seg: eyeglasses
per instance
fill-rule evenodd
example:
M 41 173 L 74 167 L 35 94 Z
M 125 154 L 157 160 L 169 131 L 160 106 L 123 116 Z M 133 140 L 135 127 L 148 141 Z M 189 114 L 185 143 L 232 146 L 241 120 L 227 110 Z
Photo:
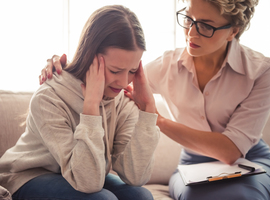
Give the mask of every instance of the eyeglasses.
M 227 29 L 231 27 L 232 26 L 231 24 L 220 27 L 217 28 L 203 22 L 197 21 L 195 21 L 191 18 L 181 13 L 186 8 L 182 9 L 176 13 L 177 19 L 178 24 L 182 27 L 186 29 L 188 29 L 190 28 L 195 24 L 197 32 L 201 35 L 205 37 L 210 38 L 212 37 L 215 31 L 223 29 Z

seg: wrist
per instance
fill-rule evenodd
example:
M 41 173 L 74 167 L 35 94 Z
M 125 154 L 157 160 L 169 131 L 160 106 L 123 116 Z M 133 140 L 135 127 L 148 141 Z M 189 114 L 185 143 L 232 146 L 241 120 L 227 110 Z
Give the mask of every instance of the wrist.
M 159 130 L 161 130 L 163 126 L 163 125 L 165 122 L 166 118 L 162 117 L 159 113 L 158 116 L 156 125 L 161 129 Z
M 83 113 L 81 114 L 90 115 L 94 115 L 99 116 L 100 114 L 99 108 L 100 102 L 87 100 L 85 98 L 83 106 Z
M 156 113 L 156 108 L 155 104 L 149 104 L 147 105 L 146 105 L 144 109 L 141 110 L 149 113 Z

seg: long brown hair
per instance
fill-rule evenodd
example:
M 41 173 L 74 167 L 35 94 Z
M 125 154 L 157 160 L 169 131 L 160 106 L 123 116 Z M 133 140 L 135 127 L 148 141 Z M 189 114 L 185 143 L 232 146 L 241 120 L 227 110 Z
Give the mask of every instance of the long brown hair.
M 126 7 L 119 5 L 113 5 L 111 6 L 105 6 L 97 10 L 90 16 L 85 25 L 82 31 L 79 42 L 78 46 L 73 59 L 70 64 L 63 68 L 67 71 L 83 81 L 85 75 L 95 56 L 99 53 L 105 54 L 108 47 L 113 47 L 133 51 L 139 48 L 146 51 L 144 34 L 140 23 L 136 15 Z

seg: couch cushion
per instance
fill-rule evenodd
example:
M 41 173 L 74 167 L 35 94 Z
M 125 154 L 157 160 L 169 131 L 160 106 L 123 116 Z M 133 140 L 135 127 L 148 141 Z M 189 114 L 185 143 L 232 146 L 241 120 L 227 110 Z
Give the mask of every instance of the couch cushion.
M 1 115 L 0 124 L 0 139 L 1 143 L 0 148 L 0 158 L 6 150 L 11 147 L 14 146 L 20 136 L 24 131 L 25 127 L 25 125 L 20 126 L 25 120 L 28 109 L 29 103 L 33 93 L 27 92 L 21 92 L 1 91 L 0 89 L 0 111 Z
M 149 190 L 152 194 L 155 200 L 174 200 L 170 197 L 169 192 L 169 187 L 168 185 L 152 184 L 148 185 L 146 185 L 142 186 Z

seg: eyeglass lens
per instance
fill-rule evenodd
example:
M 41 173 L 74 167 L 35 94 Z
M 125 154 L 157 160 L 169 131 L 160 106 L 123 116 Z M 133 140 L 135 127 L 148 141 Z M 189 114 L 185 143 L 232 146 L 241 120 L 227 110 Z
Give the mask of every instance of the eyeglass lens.
M 190 18 L 184 15 L 178 14 L 178 21 L 179 25 L 183 27 L 184 28 L 189 29 L 194 23 L 195 25 L 197 30 L 199 34 L 200 34 L 207 37 L 211 37 L 213 35 L 214 29 L 210 26 L 204 23 L 200 22 L 195 22 Z

